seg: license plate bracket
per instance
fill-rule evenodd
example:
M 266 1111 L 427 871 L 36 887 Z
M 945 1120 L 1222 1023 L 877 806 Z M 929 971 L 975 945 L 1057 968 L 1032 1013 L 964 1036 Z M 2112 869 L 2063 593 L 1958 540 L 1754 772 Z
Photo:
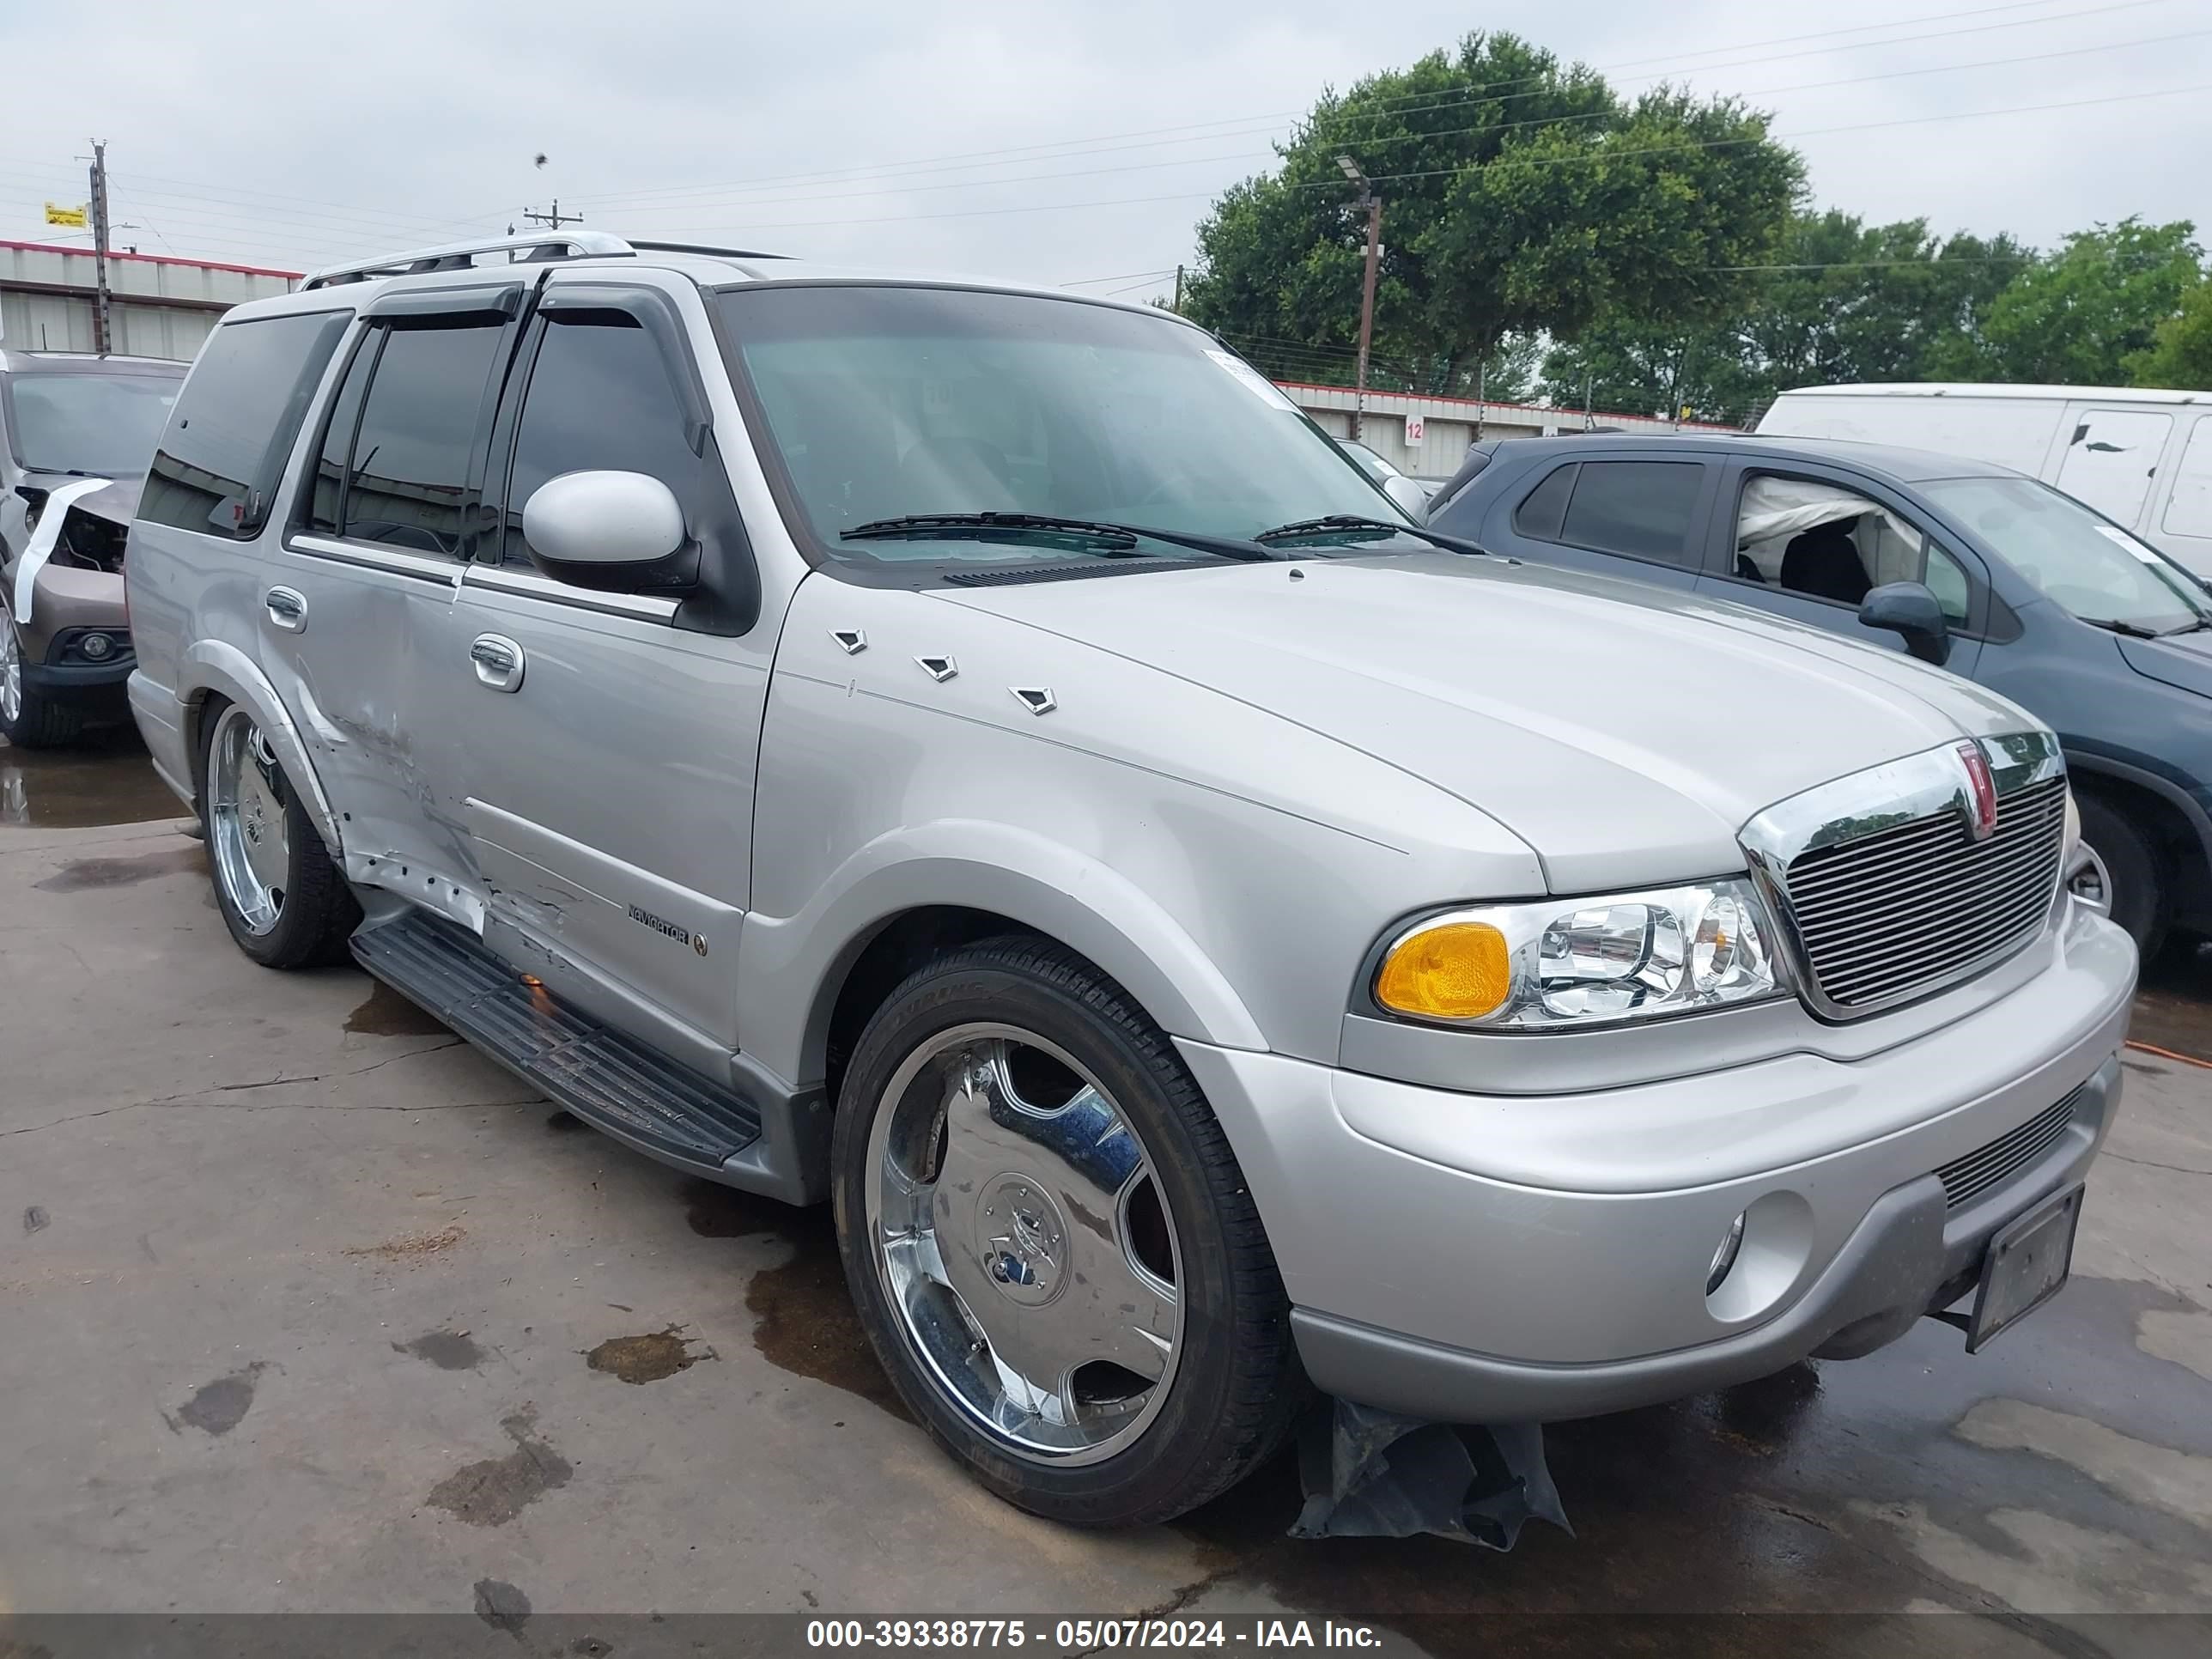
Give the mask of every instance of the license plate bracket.
M 2049 1300 L 2067 1282 L 2085 1188 L 2080 1182 L 2053 1194 L 1992 1237 L 1984 1254 L 1972 1312 L 1966 1326 L 1966 1352 L 1972 1354 Z

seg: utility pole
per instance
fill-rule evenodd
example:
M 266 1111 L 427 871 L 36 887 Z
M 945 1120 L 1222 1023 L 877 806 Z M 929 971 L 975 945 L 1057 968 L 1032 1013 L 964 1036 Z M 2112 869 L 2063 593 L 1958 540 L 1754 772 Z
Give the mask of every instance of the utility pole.
M 564 223 L 582 222 L 583 216 L 580 213 L 563 216 L 555 198 L 549 211 L 526 209 L 521 216 L 532 225 L 541 225 L 557 232 Z
M 1477 393 L 1475 414 L 1474 424 L 1474 440 L 1480 442 L 1484 435 L 1484 418 L 1486 398 L 1486 356 L 1478 361 L 1477 374 Z
M 1365 174 L 1350 156 L 1340 155 L 1334 159 L 1346 177 L 1361 188 L 1360 204 L 1368 211 L 1362 301 L 1356 374 L 1355 407 L 1350 425 L 1350 437 L 1356 441 L 1361 437 L 1369 368 L 1378 260 L 1382 202 Z
M 1184 264 L 1179 263 L 1176 269 L 1173 305 L 1172 308 L 1178 316 L 1182 313 L 1185 273 Z
M 112 349 L 108 264 L 110 222 L 104 140 L 93 141 L 90 175 L 90 202 L 95 267 L 94 351 L 100 356 L 109 355 Z

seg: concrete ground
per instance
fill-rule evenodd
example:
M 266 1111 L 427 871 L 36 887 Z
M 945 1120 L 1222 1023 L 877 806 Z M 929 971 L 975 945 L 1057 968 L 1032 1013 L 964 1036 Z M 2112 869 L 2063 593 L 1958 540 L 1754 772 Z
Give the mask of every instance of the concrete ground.
M 1438 1650 L 1552 1649 L 1564 1614 L 1969 1611 L 2003 1650 L 2117 1651 L 2104 1612 L 2212 1612 L 2212 1072 L 2185 1059 L 2131 1052 L 2125 1109 L 2091 1182 L 2074 1284 L 1979 1358 L 1935 1322 L 1870 1359 L 1808 1366 L 1733 1392 L 1551 1431 L 1550 1461 L 1576 1535 L 1535 1525 L 1506 1557 L 1439 1540 L 1292 1542 L 1297 1482 L 1287 1461 L 1176 1527 L 1099 1537 L 1032 1522 L 971 1486 L 900 1413 L 854 1325 L 824 1219 L 685 1179 L 585 1130 L 355 971 L 278 975 L 252 966 L 229 943 L 209 895 L 203 853 L 131 744 L 82 757 L 0 751 L 0 1611 L 456 1610 L 512 1594 L 546 1612 L 1276 1610 L 1379 1620 Z M 2172 973 L 2146 1000 L 2159 1048 L 2212 1060 L 2212 967 Z M 1715 1644 L 1761 1647 L 1738 1621 Z

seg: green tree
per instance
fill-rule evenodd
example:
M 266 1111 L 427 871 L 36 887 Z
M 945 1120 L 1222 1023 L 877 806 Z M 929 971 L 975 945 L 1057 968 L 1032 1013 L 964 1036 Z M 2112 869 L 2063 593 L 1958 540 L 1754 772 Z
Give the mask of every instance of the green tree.
M 1408 366 L 1434 390 L 1466 390 L 1478 362 L 1488 372 L 1507 337 L 1571 334 L 1613 313 L 1673 319 L 1711 318 L 1728 308 L 1741 286 L 1724 268 L 1761 261 L 1802 181 L 1799 157 L 1767 137 L 1765 117 L 1728 100 L 1702 101 L 1662 88 L 1626 102 L 1594 73 L 1504 33 L 1472 33 L 1457 47 L 1322 97 L 1279 153 L 1281 166 L 1225 191 L 1199 228 L 1200 268 L 1186 291 L 1185 312 L 1267 362 L 1270 348 L 1350 348 L 1358 335 L 1366 217 L 1336 158 L 1352 157 L 1385 201 L 1373 349 L 1378 358 Z
M 2022 270 L 1988 304 L 1976 332 L 1960 332 L 1930 352 L 1929 378 L 2067 384 L 2113 384 L 2127 377 L 2129 359 L 2152 349 L 2158 326 L 2179 312 L 2184 295 L 2203 281 L 2202 252 L 2190 221 L 2149 226 L 2133 217 L 2072 234 L 2052 257 Z
M 1732 422 L 1749 420 L 1779 390 L 1799 386 L 1928 378 L 1933 356 L 1978 337 L 1982 318 L 2000 293 L 2038 256 L 2008 235 L 1936 239 L 1922 219 L 1869 227 L 1856 216 L 1831 210 L 1794 215 L 1767 270 L 1742 274 L 1753 285 L 1732 316 L 1705 325 L 1656 324 L 1620 313 L 1601 319 L 1577 340 L 1557 348 L 1545 364 L 1545 388 L 1562 404 L 1579 409 L 1587 386 L 1593 406 L 1631 412 L 1667 412 L 1686 404 L 1697 418 Z
M 1978 339 L 1983 318 L 1998 295 L 2037 259 L 2034 252 L 2005 234 L 1986 240 L 1962 234 L 1944 241 L 1932 235 L 1923 218 L 1868 227 L 1857 216 L 1832 210 L 1794 218 L 1772 272 L 1764 274 L 1755 301 L 1742 316 L 1742 356 L 1752 379 L 1765 394 L 1799 386 L 1927 379 L 1931 358 L 1961 339 Z
M 2185 390 L 2212 390 L 2212 280 L 2201 281 L 2185 293 L 2176 313 L 2156 325 L 2152 346 L 2130 356 L 2126 363 L 2131 384 L 2140 386 Z

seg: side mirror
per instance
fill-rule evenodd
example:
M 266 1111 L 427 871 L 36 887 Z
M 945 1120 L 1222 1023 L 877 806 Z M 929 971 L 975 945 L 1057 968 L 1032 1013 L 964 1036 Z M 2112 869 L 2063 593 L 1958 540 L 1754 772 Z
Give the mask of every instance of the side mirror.
M 558 475 L 533 492 L 523 508 L 523 530 L 532 561 L 550 577 L 575 586 L 614 592 L 680 591 L 696 581 L 698 550 L 689 538 L 682 507 L 666 484 L 649 476 L 629 471 L 581 471 Z
M 1428 515 L 1429 491 L 1419 481 L 1401 474 L 1393 474 L 1380 481 L 1382 489 L 1394 503 L 1411 515 L 1416 523 L 1425 523 Z
M 1909 655 L 1939 666 L 1947 661 L 1951 647 L 1948 623 L 1939 600 L 1926 585 L 1910 581 L 1885 584 L 1869 591 L 1857 612 L 1861 623 L 1867 627 L 1896 632 L 1901 635 Z

